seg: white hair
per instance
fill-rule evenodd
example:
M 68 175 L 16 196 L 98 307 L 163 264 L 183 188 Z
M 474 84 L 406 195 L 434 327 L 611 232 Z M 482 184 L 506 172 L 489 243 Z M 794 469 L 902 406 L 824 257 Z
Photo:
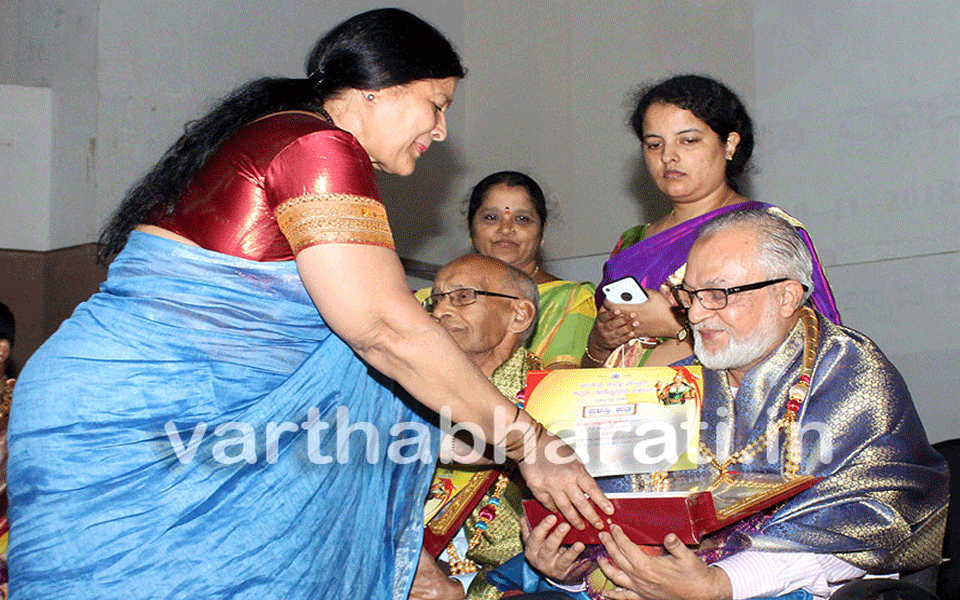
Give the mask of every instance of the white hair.
M 766 209 L 744 209 L 727 212 L 707 222 L 700 230 L 700 239 L 704 239 L 732 227 L 745 227 L 754 230 L 759 236 L 759 252 L 758 261 L 766 277 L 773 279 L 783 277 L 796 280 L 806 287 L 801 305 L 809 299 L 813 292 L 813 259 L 808 247 L 796 228 L 781 217 Z

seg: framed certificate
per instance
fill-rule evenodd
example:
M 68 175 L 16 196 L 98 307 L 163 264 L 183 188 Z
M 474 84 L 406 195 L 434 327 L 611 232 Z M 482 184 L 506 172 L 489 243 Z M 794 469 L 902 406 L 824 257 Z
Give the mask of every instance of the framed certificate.
M 820 477 L 802 476 L 787 479 L 778 475 L 758 474 L 737 474 L 721 478 L 713 477 L 697 478 L 681 477 L 671 480 L 664 490 L 656 491 L 607 494 L 615 509 L 614 515 L 606 517 L 606 526 L 616 523 L 622 527 L 626 535 L 637 544 L 659 546 L 668 533 L 675 533 L 685 544 L 694 545 L 699 543 L 704 536 L 777 504 L 807 489 L 819 481 Z M 534 526 L 551 513 L 555 515 L 560 523 L 565 520 L 559 512 L 552 513 L 535 500 L 524 500 L 524 510 L 529 523 Z M 584 530 L 571 529 L 563 541 L 568 544 L 578 541 L 589 544 L 600 543 L 597 530 L 587 523 Z
M 571 445 L 592 477 L 677 470 L 694 468 L 698 457 L 700 414 L 702 406 L 702 368 L 698 366 L 682 367 L 649 367 L 610 369 L 582 369 L 534 371 L 529 374 L 524 408 L 545 427 Z

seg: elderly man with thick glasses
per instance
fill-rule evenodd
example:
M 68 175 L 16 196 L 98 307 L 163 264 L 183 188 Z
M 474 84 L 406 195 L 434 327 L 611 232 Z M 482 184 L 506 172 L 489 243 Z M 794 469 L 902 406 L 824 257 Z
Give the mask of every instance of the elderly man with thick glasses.
M 821 476 L 819 483 L 782 504 L 736 525 L 734 530 L 708 538 L 700 548 L 687 548 L 672 533 L 664 541 L 667 556 L 651 556 L 627 539 L 617 526 L 600 537 L 617 568 L 601 561 L 603 572 L 622 590 L 606 594 L 612 598 L 699 598 L 706 599 L 788 597 L 795 600 L 827 596 L 846 580 L 925 567 L 939 561 L 947 501 L 947 469 L 942 457 L 932 450 L 902 377 L 872 341 L 862 334 L 835 324 L 809 306 L 813 265 L 810 252 L 793 227 L 775 215 L 762 211 L 732 211 L 706 224 L 690 252 L 683 282 L 672 289 L 674 300 L 687 311 L 697 361 L 704 367 L 704 404 L 700 470 L 704 474 L 734 472 Z M 577 554 L 557 546 L 562 535 L 541 522 L 527 538 L 526 559 L 554 581 L 563 581 Z
M 424 307 L 450 334 L 461 348 L 488 377 L 518 350 L 535 328 L 539 299 L 536 284 L 527 276 L 501 261 L 480 255 L 468 255 L 446 265 L 436 276 L 432 294 L 423 301 Z
M 474 254 L 457 259 L 442 268 L 435 278 L 432 294 L 423 301 L 424 307 L 454 339 L 456 343 L 505 396 L 517 402 L 529 371 L 541 368 L 539 358 L 523 347 L 536 325 L 539 297 L 537 286 L 529 275 L 495 258 Z M 455 581 L 442 572 L 429 554 L 423 552 L 410 599 L 425 598 L 451 600 L 464 597 L 464 588 L 468 587 L 470 599 L 497 598 L 499 594 L 481 574 L 522 551 L 519 531 L 521 486 L 508 472 L 499 473 L 472 468 L 474 473 L 460 494 L 450 499 L 445 492 L 452 485 L 442 480 L 450 471 L 437 471 L 428 502 L 456 501 L 472 495 L 480 501 L 442 553 L 445 570 L 459 577 Z M 443 526 L 444 517 L 439 516 L 428 524 L 427 536 L 435 535 L 444 540 L 454 532 Z M 455 458 L 463 457 L 463 453 L 457 451 Z

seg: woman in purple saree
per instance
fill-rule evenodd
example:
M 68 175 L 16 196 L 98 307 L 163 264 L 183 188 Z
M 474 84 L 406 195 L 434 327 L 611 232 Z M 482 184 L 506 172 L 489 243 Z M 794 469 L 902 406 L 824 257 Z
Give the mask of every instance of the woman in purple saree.
M 652 223 L 634 226 L 623 233 L 604 267 L 603 279 L 597 293 L 598 314 L 581 363 L 582 367 L 666 365 L 692 354 L 684 323 L 661 288 L 679 283 L 683 279 L 686 257 L 702 225 L 714 217 L 734 209 L 766 207 L 794 224 L 810 248 L 815 263 L 813 305 L 834 323 L 841 321 L 832 294 L 810 239 L 800 222 L 770 204 L 751 202 L 736 191 L 735 179 L 743 172 L 751 157 L 754 141 L 751 119 L 735 94 L 719 82 L 697 75 L 678 75 L 642 91 L 630 122 L 641 143 L 647 168 L 658 188 L 670 199 L 673 207 L 669 214 Z M 650 297 L 644 304 L 616 305 L 605 299 L 602 286 L 626 276 L 633 276 Z

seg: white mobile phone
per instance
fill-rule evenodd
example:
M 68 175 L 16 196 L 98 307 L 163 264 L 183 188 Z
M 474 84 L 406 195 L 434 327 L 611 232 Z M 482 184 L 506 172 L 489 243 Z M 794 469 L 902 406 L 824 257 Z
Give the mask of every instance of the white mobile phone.
M 633 276 L 627 276 L 602 286 L 602 290 L 607 299 L 616 304 L 640 304 L 648 300 L 648 296 Z

